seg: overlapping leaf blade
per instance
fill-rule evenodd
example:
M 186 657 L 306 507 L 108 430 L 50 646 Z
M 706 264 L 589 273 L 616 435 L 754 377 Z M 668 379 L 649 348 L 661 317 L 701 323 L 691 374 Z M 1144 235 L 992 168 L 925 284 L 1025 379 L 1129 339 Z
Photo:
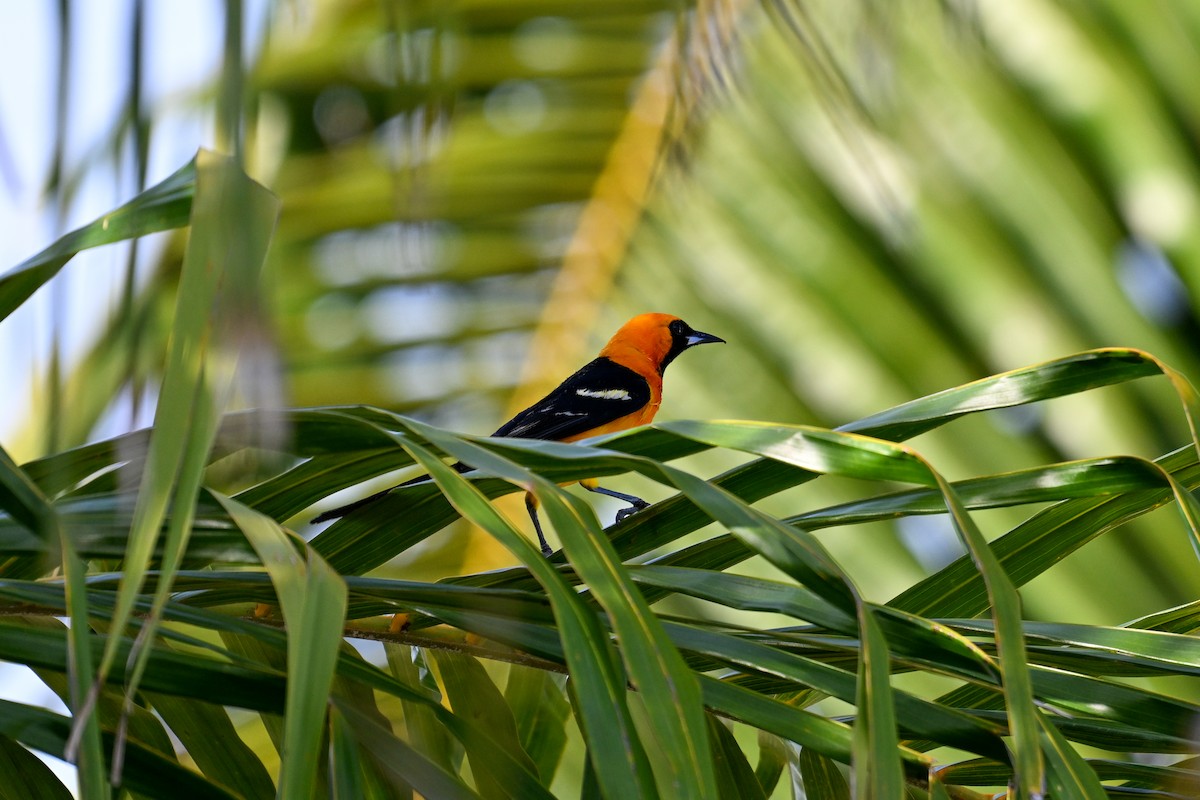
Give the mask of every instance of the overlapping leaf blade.
M 908 449 L 865 436 L 787 426 L 739 423 L 670 423 L 605 440 L 602 448 L 459 437 L 374 409 L 315 410 L 286 413 L 296 425 L 295 454 L 308 459 L 203 512 L 203 524 L 229 532 L 231 519 L 261 545 L 268 527 L 281 546 L 262 558 L 300 576 L 300 544 L 290 544 L 278 523 L 351 482 L 417 462 L 435 478 L 406 488 L 318 536 L 313 546 L 357 570 L 423 539 L 460 513 L 484 525 L 521 556 L 525 567 L 432 585 L 349 576 L 344 580 L 349 606 L 367 614 L 397 608 L 418 614 L 417 627 L 436 622 L 461 627 L 564 666 L 572 675 L 567 687 L 593 759 L 608 751 L 631 766 L 623 778 L 611 769 L 597 777 L 606 790 L 653 792 L 647 756 L 600 731 L 622 717 L 626 679 L 639 689 L 663 675 L 696 680 L 696 704 L 848 763 L 879 765 L 854 780 L 860 795 L 884 796 L 928 769 L 928 760 L 899 741 L 893 727 L 931 742 L 951 744 L 1003 761 L 1009 756 L 998 734 L 1026 714 L 1012 688 L 1076 713 L 1075 719 L 1027 715 L 1038 727 L 1035 756 L 1046 755 L 1049 785 L 1066 792 L 1092 792 L 1097 784 L 1072 744 L 1114 740 L 1171 753 L 1190 745 L 1180 728 L 1195 709 L 1164 695 L 1079 674 L 1080 669 L 1192 674 L 1200 668 L 1185 637 L 1118 628 L 1022 623 L 1014 592 L 995 582 L 1009 570 L 1017 584 L 1046 568 L 1022 549 L 1006 545 L 1023 527 L 997 541 L 994 559 L 973 526 L 967 509 L 1063 500 L 1026 523 L 1059 559 L 1112 524 L 1184 495 L 1198 479 L 1194 447 L 1151 463 L 1129 458 L 1091 459 L 948 484 Z M 990 583 L 969 566 L 954 566 L 926 582 L 943 594 L 924 614 L 1000 608 L 999 658 L 993 621 L 916 617 L 902 600 L 893 607 L 863 603 L 842 569 L 806 529 L 938 510 L 948 505 Z M 211 570 L 174 575 L 174 586 L 196 609 L 169 605 L 168 620 L 186 613 L 210 627 L 221 617 L 199 607 L 275 600 L 294 618 L 298 596 L 312 594 L 325 619 L 302 621 L 293 636 L 324 629 L 325 650 L 340 640 L 342 612 L 314 586 L 297 593 L 288 579 L 271 587 L 261 575 Z M 617 527 L 611 553 L 589 512 L 553 483 L 633 471 L 681 493 Z M 930 486 L 776 519 L 745 501 L 768 496 L 822 472 Z M 439 725 L 507 777 L 486 786 L 540 793 L 548 777 L 486 735 L 408 691 L 397 695 L 430 713 L 421 741 L 435 744 Z M 788 629 L 708 629 L 709 622 L 663 623 L 649 604 L 670 594 L 698 597 L 741 613 L 782 612 L 802 624 Z M 571 558 L 546 560 L 486 501 L 519 487 L 537 491 Z M 1011 389 L 999 380 L 986 390 L 976 386 L 938 416 L 911 404 L 902 415 L 884 415 L 892 432 L 909 433 L 977 408 L 1015 402 Z M 1022 372 L 1019 401 L 1086 386 L 1062 377 L 1098 360 L 1128 377 L 1150 369 L 1124 351 L 1054 362 L 1049 390 Z M 893 670 L 930 670 L 985 690 L 971 703 L 948 696 L 933 703 L 890 687 Z M 854 729 L 772 699 L 781 693 L 815 687 L 859 706 Z M 761 457 L 709 483 L 665 461 L 716 447 Z M 619 561 L 646 550 L 645 534 L 664 544 L 707 520 L 715 520 L 734 533 L 660 555 L 650 567 L 624 567 Z M 677 758 L 664 787 L 711 756 L 709 736 L 724 749 L 733 740 L 706 720 L 701 726 L 705 747 L 665 740 L 654 746 Z M 234 682 L 223 701 L 289 711 L 287 719 L 320 723 L 328 690 L 309 685 L 307 713 L 291 701 L 254 699 Z M 337 752 L 401 756 L 386 731 L 352 741 L 350 727 L 335 723 Z M 757 552 L 799 582 L 772 582 L 718 571 Z M 335 660 L 321 670 L 392 693 L 401 686 L 367 665 Z M 232 453 L 255 414 L 240 414 L 225 421 L 215 453 Z M 120 446 L 90 446 L 75 481 L 119 460 Z M 163 671 L 165 654 L 157 648 L 148 662 L 147 688 L 181 690 Z M 649 690 L 641 703 L 658 719 L 686 704 L 681 698 Z M 1013 750 L 1026 794 L 1037 793 L 1038 771 L 1020 742 Z M 91 614 L 108 615 L 113 579 L 92 581 Z M 420 763 L 430 781 L 454 780 L 454 762 L 435 758 Z M 13 580 L 1 587 L 11 598 L 45 598 L 33 584 Z M 446 467 L 442 453 L 480 468 L 464 476 Z M 713 775 L 726 782 L 746 764 L 735 757 Z M 341 769 L 330 778 L 354 783 L 366 774 Z M 645 736 L 627 715 L 615 729 Z M 241 680 L 271 680 L 259 665 L 252 668 Z M 164 586 L 157 572 L 148 572 L 145 592 Z M 995 705 L 1002 686 L 1010 695 L 1006 712 Z M 304 687 L 307 665 L 288 666 Z M 733 670 L 718 680 L 710 672 L 720 663 Z M 85 502 L 104 504 L 111 495 L 96 493 Z M 383 544 L 371 539 L 386 528 L 392 536 Z M 1083 530 L 1092 518 L 1104 521 L 1099 530 Z M 957 589 L 946 575 L 969 576 Z M 1104 713 L 1089 707 L 1087 697 L 1104 703 Z M 404 759 L 434 757 L 415 748 Z M 177 631 L 161 635 L 184 644 Z M 673 665 L 663 653 L 683 654 Z
M 38 289 L 57 274 L 66 263 L 82 250 L 135 238 L 156 232 L 184 227 L 189 223 L 196 184 L 196 165 L 193 160 L 155 186 L 143 192 L 122 206 L 89 224 L 62 237 L 49 247 L 0 276 L 0 320 L 6 318 Z

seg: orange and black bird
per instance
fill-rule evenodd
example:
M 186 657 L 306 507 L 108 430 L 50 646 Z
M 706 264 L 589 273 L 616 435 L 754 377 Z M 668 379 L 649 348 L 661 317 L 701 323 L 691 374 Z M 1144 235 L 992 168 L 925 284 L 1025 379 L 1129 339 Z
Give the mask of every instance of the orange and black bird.
M 685 350 L 700 344 L 725 342 L 717 336 L 695 330 L 678 317 L 659 313 L 647 313 L 633 317 L 620 328 L 594 359 L 569 377 L 542 399 L 519 413 L 491 434 L 497 436 L 572 442 L 598 435 L 632 428 L 652 421 L 661 405 L 663 373 L 668 365 Z M 629 502 L 631 506 L 617 513 L 617 521 L 650 505 L 640 498 L 601 487 L 593 480 L 579 481 L 588 490 Z M 323 513 L 312 521 L 318 522 L 341 517 L 380 498 L 394 489 L 427 479 L 418 478 L 351 504 Z M 526 503 L 544 554 L 549 555 L 551 550 L 542 533 L 534 496 L 527 492 Z M 461 473 L 472 468 L 459 462 L 453 466 Z

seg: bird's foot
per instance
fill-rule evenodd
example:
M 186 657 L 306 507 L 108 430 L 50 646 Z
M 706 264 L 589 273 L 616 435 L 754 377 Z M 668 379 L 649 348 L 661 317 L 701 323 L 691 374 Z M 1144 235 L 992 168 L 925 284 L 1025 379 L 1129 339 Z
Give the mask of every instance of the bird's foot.
M 615 517 L 615 522 L 619 523 L 628 517 L 650 506 L 650 502 L 634 498 L 632 506 L 617 511 Z

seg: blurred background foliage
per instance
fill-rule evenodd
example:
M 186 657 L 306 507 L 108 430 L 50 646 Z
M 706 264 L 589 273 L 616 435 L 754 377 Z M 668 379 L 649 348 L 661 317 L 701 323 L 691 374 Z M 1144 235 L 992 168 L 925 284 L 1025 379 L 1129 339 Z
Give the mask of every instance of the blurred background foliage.
M 688 11 L 666 2 L 359 2 L 272 3 L 253 43 L 242 94 L 248 171 L 280 195 L 284 205 L 255 324 L 246 333 L 245 403 L 263 405 L 375 404 L 458 430 L 483 433 L 578 365 L 624 318 L 648 308 L 671 311 L 730 340 L 730 347 L 673 365 L 664 416 L 776 420 L 834 426 L 896 403 L 993 373 L 1094 346 L 1143 347 L 1192 377 L 1199 374 L 1195 293 L 1200 290 L 1199 97 L 1192 89 L 1200 11 L 1190 4 L 1022 0 L 1014 3 L 705 2 Z M 1155 456 L 1183 442 L 1185 424 L 1165 386 L 1135 386 L 1064 400 L 918 441 L 948 475 L 964 477 L 1058 459 L 1120 453 Z M 25 456 L 48 428 L 66 445 L 129 426 L 130 398 L 153 394 L 182 247 L 172 243 L 142 256 L 144 267 L 85 356 L 66 368 L 61 392 L 37 378 L 39 402 L 26 425 Z M 1180 570 L 1187 548 L 1171 514 L 1160 514 L 1090 547 L 1026 591 L 1031 613 L 1067 608 L 1084 620 L 1113 623 L 1191 596 L 1196 582 Z M 829 546 L 879 586 L 880 599 L 958 552 L 948 527 L 926 521 L 838 536 Z M 136 105 L 51 187 L 67 190 L 139 134 L 145 150 L 178 113 L 214 114 L 221 78 L 159 108 Z M 427 577 L 505 557 L 461 530 L 407 573 Z M 1126 563 L 1125 591 L 1095 596 L 1089 575 Z M 995 512 L 997 531 L 1016 522 L 1012 512 Z
M 246 406 L 377 405 L 464 432 L 487 433 L 526 401 L 573 370 L 624 318 L 644 310 L 668 310 L 731 344 L 675 364 L 668 379 L 663 418 L 739 418 L 834 426 L 906 400 L 1027 364 L 1106 344 L 1144 348 L 1194 379 L 1200 375 L 1200 92 L 1200 5 L 1153 0 L 863 1 L 745 0 L 571 2 L 567 0 L 312 0 L 269 4 L 243 75 L 225 73 L 160 107 L 140 104 L 135 57 L 128 76 L 131 101 L 116 128 L 98 133 L 88 156 L 46 179 L 64 206 L 92 170 L 144 170 L 146 149 L 183 113 L 222 119 L 222 101 L 243 109 L 246 170 L 280 196 L 283 210 L 252 324 L 246 324 L 240 400 Z M 79 359 L 28 377 L 34 410 L 7 434 L 23 458 L 145 423 L 162 363 L 182 249 L 182 236 L 141 250 L 102 329 Z M 1126 453 L 1153 458 L 1187 441 L 1186 423 L 1166 382 L 1143 382 L 959 423 L 914 445 L 954 479 L 1066 459 Z M 1195 565 L 1174 511 L 1165 509 L 1091 544 L 1023 590 L 1027 616 L 1112 624 L 1196 598 Z M 962 553 L 947 523 L 921 517 L 830 532 L 824 541 L 874 600 L 885 600 Z M 458 528 L 380 572 L 420 580 L 507 563 L 505 554 Z M 979 514 L 985 533 L 1007 531 L 1027 512 L 1007 509 Z M 821 505 L 862 495 L 853 482 L 820 482 Z M 804 503 L 787 493 L 764 504 L 780 516 Z M 692 463 L 705 475 L 729 466 L 710 453 Z

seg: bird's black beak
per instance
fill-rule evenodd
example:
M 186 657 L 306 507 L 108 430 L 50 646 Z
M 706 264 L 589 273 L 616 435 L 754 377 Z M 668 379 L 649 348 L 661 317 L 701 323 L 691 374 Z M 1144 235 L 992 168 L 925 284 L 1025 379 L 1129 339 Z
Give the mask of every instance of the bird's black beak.
M 720 343 L 726 341 L 714 335 L 694 330 L 681 319 L 675 318 L 668 327 L 671 337 L 671 347 L 659 364 L 660 375 L 670 363 L 681 353 L 685 350 L 698 345 L 709 343 Z
M 687 347 L 710 343 L 725 343 L 725 340 L 717 336 L 711 334 L 692 330 L 686 337 L 685 342 Z

